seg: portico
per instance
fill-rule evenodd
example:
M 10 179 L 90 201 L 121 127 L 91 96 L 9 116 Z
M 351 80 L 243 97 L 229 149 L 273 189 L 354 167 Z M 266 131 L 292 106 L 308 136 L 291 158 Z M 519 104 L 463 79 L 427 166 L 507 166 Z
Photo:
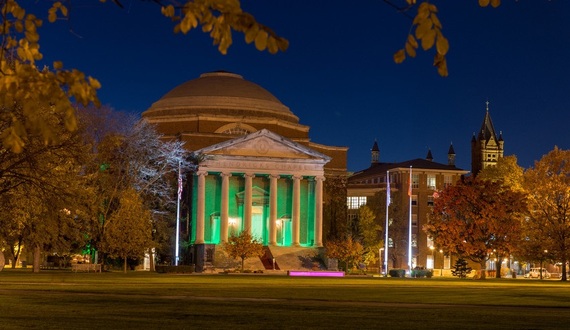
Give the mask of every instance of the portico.
M 195 211 L 192 231 L 194 244 L 218 244 L 227 240 L 230 235 L 246 230 L 266 245 L 273 246 L 322 246 L 322 204 L 324 173 L 323 167 L 331 158 L 264 129 L 251 134 L 204 148 L 197 151 L 204 159 L 194 177 L 195 183 Z

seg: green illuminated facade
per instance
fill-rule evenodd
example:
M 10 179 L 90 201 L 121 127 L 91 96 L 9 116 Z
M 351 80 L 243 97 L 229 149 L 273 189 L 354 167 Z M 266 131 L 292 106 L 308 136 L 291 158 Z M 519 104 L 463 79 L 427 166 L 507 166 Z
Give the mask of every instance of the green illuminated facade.
M 202 154 L 204 158 L 197 171 L 186 178 L 185 196 L 189 197 L 182 205 L 183 212 L 191 224 L 182 230 L 190 239 L 188 262 L 195 264 L 197 271 L 215 265 L 219 244 L 232 234 L 247 230 L 260 239 L 266 247 L 266 254 L 255 267 L 269 269 L 266 261 L 273 258 L 284 267 L 300 268 L 302 262 L 285 264 L 283 256 L 292 253 L 311 254 L 322 246 L 323 222 L 329 237 L 332 224 L 338 218 L 330 215 L 342 213 L 345 207 L 336 196 L 347 194 L 345 185 L 329 185 L 336 182 L 345 182 L 348 147 L 325 145 L 313 142 L 309 135 L 310 127 L 300 123 L 299 118 L 275 96 L 264 88 L 234 73 L 222 71 L 202 73 L 198 78 L 187 81 L 169 91 L 142 114 L 143 118 L 155 126 L 166 140 L 181 140 L 188 150 Z M 325 176 L 329 184 L 324 188 Z M 323 213 L 323 201 L 326 208 Z M 323 214 L 328 218 L 323 221 Z
M 228 236 L 246 230 L 269 246 L 322 246 L 322 183 L 324 179 L 323 167 L 330 158 L 306 147 L 295 143 L 267 130 L 263 130 L 199 150 L 205 158 L 194 177 L 193 205 L 192 224 L 192 244 L 218 244 L 226 240 Z

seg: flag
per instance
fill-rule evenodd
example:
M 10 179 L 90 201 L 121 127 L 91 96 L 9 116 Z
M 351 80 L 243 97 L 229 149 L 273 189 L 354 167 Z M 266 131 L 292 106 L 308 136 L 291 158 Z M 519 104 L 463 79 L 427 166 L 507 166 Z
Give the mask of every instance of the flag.
M 386 196 L 386 206 L 388 207 L 391 203 L 391 197 L 390 180 L 389 171 L 387 171 L 386 179 L 387 181 Z

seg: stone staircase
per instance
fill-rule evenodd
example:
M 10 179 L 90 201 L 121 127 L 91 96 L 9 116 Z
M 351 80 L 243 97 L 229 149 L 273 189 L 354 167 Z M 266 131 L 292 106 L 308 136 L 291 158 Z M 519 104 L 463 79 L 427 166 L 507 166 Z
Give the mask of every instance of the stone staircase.
M 263 257 L 246 259 L 244 266 L 245 269 L 256 270 L 273 270 L 273 266 L 272 262 L 274 257 L 276 262 L 276 271 L 299 270 L 322 270 L 325 268 L 316 260 L 319 253 L 319 249 L 310 247 L 287 247 L 273 246 L 271 247 L 263 247 L 266 251 Z

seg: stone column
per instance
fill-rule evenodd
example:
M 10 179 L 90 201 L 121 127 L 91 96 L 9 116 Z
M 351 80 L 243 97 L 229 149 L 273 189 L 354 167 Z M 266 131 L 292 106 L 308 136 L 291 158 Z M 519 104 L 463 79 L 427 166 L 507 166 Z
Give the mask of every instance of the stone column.
M 323 182 L 325 178 L 320 176 L 315 178 L 316 182 L 315 193 L 315 244 L 318 248 L 323 246 L 322 240 L 323 224 Z
M 222 179 L 221 192 L 221 211 L 220 209 L 221 227 L 220 240 L 223 242 L 227 242 L 228 236 L 228 230 L 229 220 L 228 216 L 229 212 L 229 178 L 231 177 L 231 173 L 221 173 L 220 175 Z
M 196 237 L 195 244 L 205 244 L 204 238 L 205 206 L 205 177 L 209 174 L 206 172 L 198 172 L 198 185 L 197 189 L 198 197 L 197 195 L 196 216 Z
M 243 210 L 244 208 L 244 230 L 251 234 L 252 220 L 252 191 L 253 179 L 256 175 L 249 173 L 244 174 L 245 180 L 245 192 Z
M 300 182 L 303 177 L 294 174 L 293 179 L 293 190 L 292 213 L 292 242 L 294 246 L 300 246 Z
M 269 240 L 269 244 L 274 247 L 277 243 L 277 230 L 276 226 L 277 216 L 277 194 L 278 188 L 277 190 L 279 175 L 273 175 L 273 174 L 269 176 L 270 180 L 270 190 L 269 221 L 269 234 L 270 232 Z

